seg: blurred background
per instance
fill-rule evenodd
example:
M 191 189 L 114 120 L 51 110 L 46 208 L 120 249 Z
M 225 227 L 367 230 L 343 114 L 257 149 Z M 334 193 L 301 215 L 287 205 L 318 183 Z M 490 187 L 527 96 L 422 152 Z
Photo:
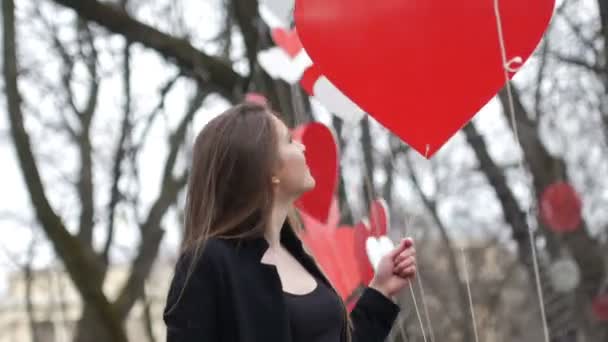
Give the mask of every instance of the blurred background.
M 608 147 L 608 0 L 559 0 L 550 29 L 532 57 L 512 81 L 519 146 L 509 121 L 506 91 L 501 91 L 430 160 L 424 159 L 370 117 L 345 122 L 308 94 L 290 72 L 303 66 L 294 60 L 267 54 L 276 47 L 272 19 L 263 13 L 282 5 L 282 1 L 232 0 L 2 0 L 2 72 L 0 111 L 0 342 L 127 341 L 156 342 L 166 339 L 162 311 L 182 235 L 183 209 L 192 141 L 207 121 L 250 94 L 262 94 L 291 127 L 316 120 L 333 129 L 339 148 L 340 173 L 337 191 L 341 225 L 352 226 L 366 218 L 370 201 L 382 197 L 391 215 L 388 235 L 394 242 L 407 235 L 416 239 L 420 277 L 414 288 L 415 298 L 407 289 L 399 299 L 403 309 L 388 341 L 475 341 L 543 341 L 543 327 L 531 246 L 536 246 L 540 285 L 550 342 L 608 341 Z M 404 97 L 398 88 L 385 90 Z

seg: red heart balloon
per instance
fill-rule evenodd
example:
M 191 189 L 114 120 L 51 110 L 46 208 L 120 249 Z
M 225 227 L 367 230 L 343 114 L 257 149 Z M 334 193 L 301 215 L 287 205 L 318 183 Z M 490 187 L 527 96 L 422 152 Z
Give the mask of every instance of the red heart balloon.
M 300 40 L 295 29 L 291 30 L 287 30 L 282 28 L 274 28 L 271 32 L 272 38 L 276 45 L 280 47 L 293 59 L 302 49 L 302 45 Z
M 407 1 L 401 0 L 296 0 L 295 20 L 301 42 L 314 63 L 333 84 L 363 109 L 420 153 L 429 158 L 454 134 L 472 118 L 505 84 L 505 79 L 493 0 L 469 0 L 465 2 L 445 0 Z M 555 4 L 555 0 L 501 0 L 499 5 L 507 60 L 520 56 L 523 62 L 530 56 L 540 40 L 551 18 Z
M 316 182 L 316 185 L 314 189 L 304 194 L 297 200 L 295 204 L 297 208 L 319 221 L 326 223 L 338 180 L 338 149 L 336 140 L 331 130 L 326 126 L 317 122 L 308 124 L 297 127 L 293 132 L 294 139 L 301 141 L 306 147 L 305 153 L 307 162 L 312 175 Z

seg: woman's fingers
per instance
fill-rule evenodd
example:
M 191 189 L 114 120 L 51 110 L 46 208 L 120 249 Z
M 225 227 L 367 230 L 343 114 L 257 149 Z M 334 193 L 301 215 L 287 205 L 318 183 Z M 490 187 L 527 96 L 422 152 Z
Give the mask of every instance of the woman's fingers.
M 400 264 L 395 265 L 395 269 L 398 273 L 399 272 L 413 265 L 415 265 L 415 258 L 411 256 L 398 263 Z
M 401 262 L 409 257 L 414 257 L 416 253 L 416 252 L 414 247 L 410 247 L 397 255 L 394 260 L 394 263 L 397 265 Z
M 403 270 L 402 272 L 398 273 L 400 277 L 405 278 L 414 276 L 416 272 L 416 266 L 414 265 L 411 266 Z

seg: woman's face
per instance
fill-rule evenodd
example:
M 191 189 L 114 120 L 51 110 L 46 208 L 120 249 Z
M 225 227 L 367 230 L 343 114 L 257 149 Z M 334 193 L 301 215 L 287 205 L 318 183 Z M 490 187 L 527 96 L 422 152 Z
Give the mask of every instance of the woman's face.
M 290 132 L 284 123 L 273 115 L 272 116 L 277 136 L 279 159 L 279 164 L 274 174 L 273 183 L 278 195 L 284 198 L 292 199 L 296 199 L 305 192 L 313 189 L 315 185 L 315 181 L 311 174 L 304 155 L 305 147 L 301 142 L 292 139 Z

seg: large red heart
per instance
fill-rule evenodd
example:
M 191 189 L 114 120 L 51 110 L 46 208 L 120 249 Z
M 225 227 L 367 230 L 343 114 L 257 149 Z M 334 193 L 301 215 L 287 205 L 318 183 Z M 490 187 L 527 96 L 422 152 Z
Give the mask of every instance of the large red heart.
M 312 175 L 316 182 L 316 185 L 314 189 L 304 194 L 297 200 L 295 204 L 297 208 L 321 222 L 326 223 L 328 218 L 330 208 L 337 184 L 338 180 L 338 149 L 336 140 L 331 130 L 326 126 L 317 122 L 311 123 L 299 126 L 293 131 L 293 135 L 296 140 L 300 140 L 306 147 L 305 153 L 307 162 Z
M 493 0 L 470 0 L 466 1 L 438 0 L 413 1 L 393 0 L 372 1 L 366 0 L 297 0 L 295 12 L 296 27 L 301 41 L 314 63 L 331 82 L 363 109 L 420 153 L 429 158 L 505 85 L 505 79 Z M 499 7 L 508 61 L 518 56 L 524 61 L 530 56 L 540 40 L 551 18 L 555 4 L 555 0 L 502 0 Z

